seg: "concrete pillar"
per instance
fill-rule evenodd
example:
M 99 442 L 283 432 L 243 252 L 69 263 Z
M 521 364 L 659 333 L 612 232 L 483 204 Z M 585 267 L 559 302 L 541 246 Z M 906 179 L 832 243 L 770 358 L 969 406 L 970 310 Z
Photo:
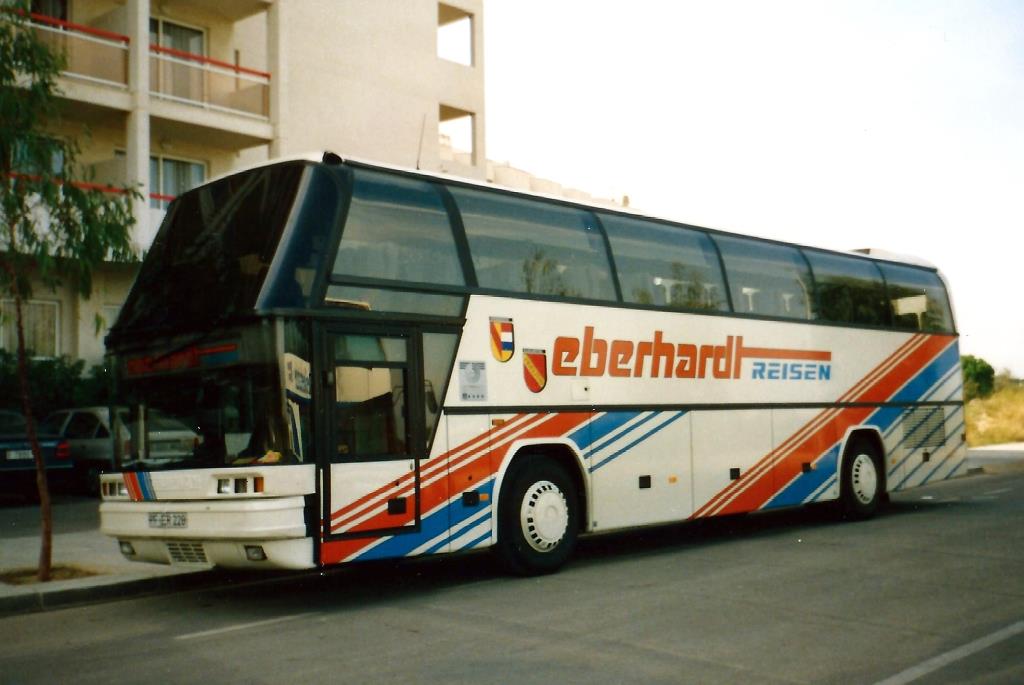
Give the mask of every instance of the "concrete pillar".
M 479 86 L 478 96 L 479 100 L 473 121 L 474 152 L 475 158 L 472 162 L 483 170 L 487 158 L 485 140 L 485 104 L 484 55 L 484 36 L 483 7 L 482 2 L 474 13 L 472 24 L 472 46 L 473 54 L 472 58 L 473 72 Z
M 270 73 L 270 117 L 273 128 L 273 139 L 270 144 L 269 157 L 273 159 L 289 153 L 287 142 L 283 135 L 287 113 L 287 45 L 285 7 L 287 0 L 275 0 L 268 9 L 267 22 L 267 43 L 268 65 Z
M 142 197 L 133 202 L 133 214 L 136 220 L 135 239 L 138 244 L 140 237 L 152 235 L 156 227 L 149 227 L 150 157 L 150 116 L 149 112 L 150 92 L 149 33 L 150 11 L 149 0 L 127 0 L 127 30 L 131 39 L 129 57 L 129 88 L 132 95 L 132 107 L 128 116 L 126 135 L 126 176 L 129 183 L 138 184 Z M 139 246 L 148 249 L 148 244 Z

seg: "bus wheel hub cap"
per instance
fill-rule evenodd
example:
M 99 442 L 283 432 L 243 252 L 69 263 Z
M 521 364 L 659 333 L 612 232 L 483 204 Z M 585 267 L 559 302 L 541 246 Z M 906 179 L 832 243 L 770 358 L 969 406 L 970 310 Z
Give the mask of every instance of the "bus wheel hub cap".
M 559 543 L 565 534 L 569 522 L 568 506 L 563 494 L 557 486 L 549 481 L 539 481 L 530 486 L 526 492 L 522 504 L 520 514 L 521 526 L 525 539 L 533 549 L 542 552 L 548 552 Z
M 877 474 L 875 464 L 869 455 L 860 454 L 855 457 L 852 469 L 852 481 L 853 493 L 862 504 L 869 504 L 873 499 L 877 490 Z

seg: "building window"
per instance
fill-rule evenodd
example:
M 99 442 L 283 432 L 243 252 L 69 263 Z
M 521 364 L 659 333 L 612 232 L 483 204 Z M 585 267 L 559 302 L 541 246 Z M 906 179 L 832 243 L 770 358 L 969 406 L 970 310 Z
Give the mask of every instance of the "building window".
M 439 141 L 442 159 L 450 158 L 468 166 L 473 166 L 477 164 L 474 144 L 476 123 L 474 114 L 470 112 L 442 104 L 439 109 Z
M 205 163 L 159 156 L 150 156 L 150 189 L 151 207 L 159 209 L 166 209 L 170 201 L 181 194 L 204 183 L 206 179 L 206 168 Z
M 64 147 L 59 140 L 41 136 L 30 139 L 15 139 L 12 149 L 12 168 L 17 172 L 35 176 L 46 171 L 53 176 L 61 176 L 64 168 Z
M 180 51 L 194 55 L 205 56 L 205 35 L 201 29 L 181 25 L 163 19 L 150 18 L 150 40 L 151 44 Z
M 56 357 L 59 353 L 59 303 L 54 301 L 31 300 L 21 303 L 24 322 L 25 347 L 31 357 Z M 15 304 L 13 300 L 4 300 L 0 305 L 0 321 L 0 347 L 13 353 L 17 348 L 17 336 Z
M 153 18 L 150 22 L 150 45 L 163 49 L 154 51 L 157 59 L 150 59 L 151 90 L 176 99 L 197 102 L 206 101 L 206 83 L 205 72 L 199 62 L 188 59 L 188 55 L 206 57 L 205 33 L 200 29 L 184 26 L 161 19 Z
M 440 58 L 460 64 L 470 66 L 474 65 L 473 24 L 473 15 L 462 10 L 439 2 L 438 9 L 437 53 Z

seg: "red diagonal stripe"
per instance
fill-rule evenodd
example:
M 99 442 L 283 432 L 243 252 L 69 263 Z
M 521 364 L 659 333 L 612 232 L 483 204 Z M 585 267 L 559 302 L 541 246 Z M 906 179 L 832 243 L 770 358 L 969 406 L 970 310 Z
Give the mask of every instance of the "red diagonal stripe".
M 453 454 L 471 448 L 468 453 L 456 458 L 457 462 L 487 447 L 491 439 L 504 439 L 509 434 L 543 417 L 539 414 L 520 414 L 515 416 L 500 427 L 486 431 L 455 448 L 435 458 L 429 466 L 421 470 L 421 479 L 425 480 L 450 467 L 448 460 Z M 332 521 L 336 521 L 334 529 L 346 522 L 336 520 L 342 517 L 353 518 L 350 514 L 359 514 L 355 511 L 371 501 L 382 497 L 396 487 L 393 480 L 386 484 L 335 511 L 331 516 Z M 411 472 L 398 478 L 400 485 L 411 486 L 414 480 L 415 474 Z
M 745 478 L 735 483 L 745 483 L 745 487 L 729 501 L 725 498 L 718 498 L 714 505 L 710 502 L 695 513 L 693 517 L 744 512 L 759 509 L 778 491 L 777 483 L 789 483 L 802 468 L 802 458 L 807 452 L 821 446 L 830 447 L 837 436 L 843 435 L 848 428 L 860 424 L 874 410 L 873 406 L 841 409 L 835 416 L 777 459 L 771 467 L 752 479 Z M 951 338 L 947 336 L 928 336 L 910 355 L 892 365 L 890 370 L 868 387 L 853 402 L 882 402 L 890 398 L 929 362 L 947 347 Z M 820 454 L 824 449 L 815 453 Z
M 508 440 L 477 456 L 470 462 L 464 462 L 461 467 L 451 472 L 449 478 L 442 478 L 421 491 L 421 497 L 426 501 L 444 502 L 459 495 L 495 473 L 503 461 L 506 453 L 513 441 Z M 550 414 L 544 420 L 515 439 L 531 439 L 545 437 L 558 437 L 564 435 L 590 418 L 591 414 L 582 412 Z M 321 559 L 324 564 L 336 563 L 349 559 L 376 541 L 380 537 L 369 537 L 335 541 L 322 542 Z M 415 519 L 413 511 L 402 517 L 389 515 L 384 511 L 363 522 L 350 532 L 402 525 Z M 448 483 L 455 484 L 449 493 Z M 473 479 L 467 479 L 466 475 L 474 475 Z M 424 506 L 423 511 L 431 510 Z

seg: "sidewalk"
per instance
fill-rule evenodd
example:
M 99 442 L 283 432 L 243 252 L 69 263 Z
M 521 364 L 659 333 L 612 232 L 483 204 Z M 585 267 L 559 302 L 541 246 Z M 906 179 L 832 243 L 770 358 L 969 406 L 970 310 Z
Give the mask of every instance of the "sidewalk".
M 206 569 L 133 562 L 126 560 L 120 553 L 116 541 L 99 533 L 98 500 L 79 498 L 58 498 L 54 511 L 53 564 L 66 564 L 93 571 L 98 575 L 78 579 L 26 585 L 10 585 L 0 582 L 0 616 L 44 610 L 73 605 L 153 593 L 175 591 L 208 585 L 226 577 L 225 573 Z M 0 507 L 0 572 L 17 568 L 31 568 L 37 565 L 39 552 L 38 507 Z M 1010 470 L 1024 469 L 1024 442 L 968 449 L 968 473 L 1003 473 Z
M 0 616 L 34 611 L 113 598 L 192 587 L 211 580 L 215 573 L 206 569 L 133 562 L 122 557 L 115 540 L 100 533 L 98 527 L 98 500 L 85 498 L 63 498 L 59 496 L 54 501 L 53 565 L 64 564 L 91 571 L 97 575 L 76 579 L 18 585 L 0 583 Z M 16 569 L 37 567 L 40 547 L 38 506 L 10 507 L 0 507 L 0 572 Z
M 968 450 L 968 465 L 970 470 L 979 469 L 989 473 L 999 473 L 1024 468 L 1024 442 L 972 448 Z

